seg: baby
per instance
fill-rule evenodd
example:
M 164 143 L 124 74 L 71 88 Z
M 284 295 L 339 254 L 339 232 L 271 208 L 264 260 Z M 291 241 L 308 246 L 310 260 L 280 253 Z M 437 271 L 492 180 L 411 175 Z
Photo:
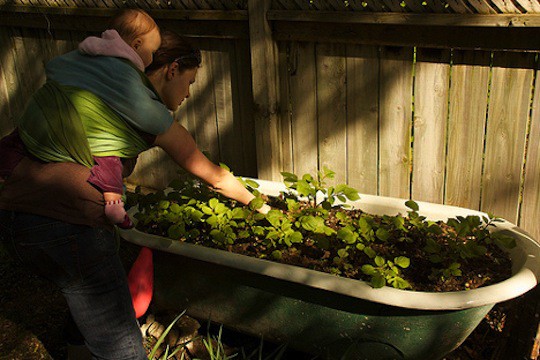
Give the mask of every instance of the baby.
M 145 12 L 139 9 L 125 9 L 112 19 L 108 30 L 102 33 L 101 38 L 95 37 L 87 38 L 79 44 L 79 51 L 85 54 L 97 56 L 112 56 L 129 60 L 141 73 L 152 62 L 154 53 L 159 47 L 161 43 L 160 31 L 154 20 Z M 123 167 L 120 158 L 116 156 L 108 156 L 98 157 L 94 156 L 95 165 L 91 168 L 91 174 L 88 181 L 103 192 L 105 203 L 105 214 L 110 221 L 122 228 L 130 228 L 134 225 L 125 211 L 122 199 L 123 190 L 122 171 Z

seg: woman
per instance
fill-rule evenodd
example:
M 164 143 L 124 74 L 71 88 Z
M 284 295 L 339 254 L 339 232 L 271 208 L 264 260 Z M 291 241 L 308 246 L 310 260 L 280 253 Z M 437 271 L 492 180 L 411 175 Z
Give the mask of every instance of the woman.
M 15 139 L 8 148 L 24 156 L 9 174 L 2 172 L 7 178 L 0 193 L 0 239 L 24 264 L 38 274 L 52 280 L 61 290 L 66 299 L 75 323 L 94 359 L 146 359 L 141 334 L 136 321 L 125 274 L 117 252 L 117 248 L 110 224 L 105 216 L 103 194 L 87 182 L 90 172 L 88 167 L 76 163 L 40 161 L 27 152 Z M 189 95 L 189 87 L 195 80 L 200 61 L 200 53 L 175 34 L 168 32 L 163 34 L 161 47 L 154 56 L 154 61 L 148 69 L 149 89 L 153 87 L 162 103 L 170 110 L 175 110 Z M 224 195 L 247 205 L 254 197 L 241 185 L 232 174 L 209 161 L 198 149 L 193 139 L 186 130 L 176 122 L 172 122 L 167 130 L 155 136 L 136 129 L 147 143 L 162 147 L 177 163 Z M 134 161 L 124 161 L 124 175 L 128 175 L 134 167 Z M 129 97 L 122 106 L 129 105 Z M 108 104 L 114 111 L 114 104 Z

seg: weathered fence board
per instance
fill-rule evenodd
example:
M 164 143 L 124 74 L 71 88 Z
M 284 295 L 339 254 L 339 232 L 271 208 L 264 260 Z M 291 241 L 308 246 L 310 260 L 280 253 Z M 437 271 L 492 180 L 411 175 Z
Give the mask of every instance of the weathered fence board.
M 521 7 L 525 9 L 525 11 L 532 13 L 539 13 L 540 11 L 540 3 L 536 0 L 515 0 Z
M 292 125 L 291 119 L 290 96 L 289 82 L 290 66 L 289 55 L 290 57 L 290 44 L 278 43 L 278 72 L 279 84 L 280 104 L 279 111 L 281 135 L 281 142 L 283 167 L 282 171 L 294 172 L 294 165 L 293 156 L 294 150 L 293 146 Z
M 517 222 L 518 207 L 519 201 L 522 169 L 524 158 L 526 131 L 530 107 L 532 83 L 534 72 L 534 54 L 498 52 L 494 55 L 487 124 L 485 158 L 484 170 L 482 182 L 482 210 L 487 211 L 513 222 Z
M 188 100 L 185 105 L 189 105 L 187 117 L 188 119 L 188 129 L 193 135 L 200 149 L 208 155 L 211 160 L 216 161 L 220 156 L 220 152 L 218 140 L 217 115 L 217 109 L 213 69 L 214 61 L 211 60 L 218 55 L 214 50 L 206 48 L 202 55 L 202 60 L 205 65 L 199 69 L 196 82 L 192 85 L 193 89 L 193 100 L 190 105 Z M 201 42 L 201 46 L 209 46 L 208 41 L 205 40 Z
M 520 13 L 520 12 L 512 2 L 508 0 L 491 0 L 494 5 L 499 9 L 499 12 L 506 13 Z
M 276 62 L 277 56 L 277 45 L 272 36 L 272 30 L 265 15 L 271 4 L 271 0 L 248 0 L 248 13 L 250 17 L 249 25 L 250 31 L 251 59 L 254 111 L 256 134 L 258 174 L 262 177 L 272 180 L 281 180 L 279 173 L 282 168 L 282 158 L 280 140 L 280 130 L 278 114 L 278 103 L 279 99 L 277 74 L 278 70 Z
M 16 119 L 23 111 L 26 101 L 26 94 L 24 78 L 24 72 L 22 69 L 24 60 L 19 61 L 19 56 L 24 55 L 24 48 L 20 34 L 20 29 L 3 29 L 5 36 L 6 43 L 11 45 L 2 49 L 2 68 L 7 87 L 7 94 L 10 108 L 8 113 L 11 115 L 10 124 L 6 127 L 6 131 L 11 130 L 15 123 Z
M 317 85 L 315 57 L 315 46 L 313 43 L 293 42 L 290 47 L 289 52 L 289 89 L 290 115 L 293 153 L 293 171 L 300 176 L 306 173 L 315 174 L 318 168 L 317 99 L 316 89 Z
M 412 192 L 412 199 L 437 203 L 444 203 L 444 189 L 446 142 L 446 134 L 448 111 L 449 76 L 450 64 L 450 51 L 435 49 L 418 49 L 415 68 L 414 103 L 414 126 Z
M 246 176 L 257 177 L 257 163 L 255 138 L 253 135 L 255 132 L 255 127 L 252 120 L 253 112 L 253 96 L 251 84 L 251 68 L 249 42 L 242 40 L 237 40 L 235 43 L 235 49 L 236 61 L 232 69 L 234 76 L 233 98 L 234 116 L 235 121 L 241 121 L 241 133 L 236 135 L 235 141 L 241 142 L 242 146 L 241 152 L 235 155 L 243 159 L 243 167 L 238 169 L 233 169 L 237 174 Z
M 216 45 L 216 51 L 212 52 L 210 57 L 212 78 L 211 82 L 214 88 L 216 115 L 216 138 L 219 151 L 219 159 L 233 168 L 237 168 L 241 159 L 236 159 L 234 155 L 238 152 L 239 142 L 235 141 L 235 136 L 236 132 L 232 106 L 227 105 L 232 104 L 231 63 L 232 48 L 230 42 L 221 42 Z
M 473 13 L 472 9 L 466 4 L 465 4 L 464 0 L 446 0 L 452 10 L 456 13 Z
M 475 209 L 480 207 L 480 181 L 482 174 L 482 164 L 489 79 L 491 56 L 491 52 L 477 51 L 454 51 L 452 56 L 451 83 L 450 90 L 448 128 L 448 142 L 445 191 L 445 203 L 452 205 Z
M 377 194 L 378 188 L 378 159 L 379 83 L 379 48 L 375 46 L 348 45 L 347 50 L 347 150 L 347 183 L 364 193 Z
M 346 182 L 346 172 L 338 169 L 347 169 L 346 116 L 346 73 L 345 46 L 341 44 L 333 45 L 325 44 L 316 46 L 317 76 L 317 87 L 318 131 L 319 153 L 319 169 L 328 168 L 337 172 L 334 181 L 327 182 L 330 184 Z
M 0 136 L 4 136 L 10 133 L 15 126 L 11 108 L 14 107 L 14 103 L 21 99 L 13 93 L 19 88 L 13 83 L 17 80 L 13 73 L 13 59 L 11 55 L 11 39 L 6 28 L 0 28 L 0 43 L 5 44 L 0 50 L 0 132 Z
M 379 195 L 403 198 L 408 198 L 410 194 L 411 136 L 412 96 L 412 84 L 413 78 L 412 74 L 413 56 L 412 48 L 392 47 L 383 47 L 381 55 L 380 112 L 380 151 L 379 174 L 380 181 L 379 190 Z
M 538 239 L 538 234 L 540 234 L 540 222 L 537 220 L 540 213 L 540 124 L 540 91 L 537 89 L 540 81 L 540 71 L 536 70 L 536 77 L 535 92 L 532 106 L 531 121 L 528 144 L 523 193 L 523 200 L 520 215 L 519 226 L 525 229 Z

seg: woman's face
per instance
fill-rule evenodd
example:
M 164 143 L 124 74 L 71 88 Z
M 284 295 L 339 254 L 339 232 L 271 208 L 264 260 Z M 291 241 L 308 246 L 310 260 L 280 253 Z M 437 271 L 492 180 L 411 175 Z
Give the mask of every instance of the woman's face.
M 192 69 L 177 70 L 169 78 L 161 96 L 164 103 L 168 109 L 174 111 L 181 105 L 184 100 L 190 96 L 190 87 L 195 81 L 198 68 L 190 68 Z

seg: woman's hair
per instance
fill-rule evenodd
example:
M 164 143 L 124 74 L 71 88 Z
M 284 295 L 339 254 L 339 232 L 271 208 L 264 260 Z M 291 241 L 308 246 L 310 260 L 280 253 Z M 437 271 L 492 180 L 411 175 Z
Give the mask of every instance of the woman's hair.
M 139 9 L 123 9 L 111 19 L 108 28 L 116 30 L 122 39 L 129 44 L 130 43 L 137 38 L 150 32 L 158 27 L 153 18 L 143 10 Z
M 186 38 L 182 37 L 171 31 L 164 30 L 161 35 L 162 40 L 160 48 L 154 53 L 153 62 L 146 68 L 146 72 L 150 74 L 166 65 L 176 62 L 181 70 L 196 68 L 200 66 L 202 60 L 201 57 L 201 52 L 190 44 Z

